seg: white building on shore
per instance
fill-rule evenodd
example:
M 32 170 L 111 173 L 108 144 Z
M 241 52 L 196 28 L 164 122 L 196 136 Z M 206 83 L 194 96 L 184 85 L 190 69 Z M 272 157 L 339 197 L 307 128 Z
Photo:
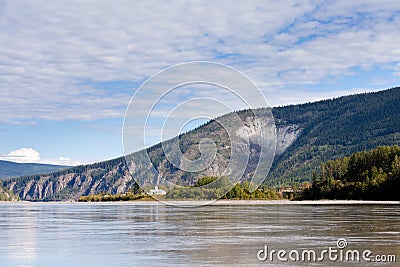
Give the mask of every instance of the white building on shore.
M 167 192 L 164 190 L 158 188 L 158 186 L 155 186 L 155 189 L 151 189 L 149 193 L 151 195 L 166 195 Z

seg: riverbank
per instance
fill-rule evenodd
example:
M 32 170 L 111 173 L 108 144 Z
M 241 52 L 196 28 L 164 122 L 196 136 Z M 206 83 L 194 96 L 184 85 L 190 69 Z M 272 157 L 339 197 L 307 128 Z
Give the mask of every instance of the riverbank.
M 108 205 L 122 204 L 145 205 L 166 205 L 187 206 L 210 205 L 216 205 L 214 206 L 223 205 L 400 205 L 400 201 L 384 201 L 362 200 L 305 200 L 301 201 L 279 200 L 228 200 L 206 201 L 168 201 L 146 200 L 137 200 L 133 201 L 117 201 L 113 202 L 109 201 L 105 202 L 78 202 L 72 201 L 50 202 L 41 202 L 19 201 L 0 201 L 1 204 L 49 204 L 47 205 L 56 204 L 73 204 Z
M 214 201 L 213 205 L 368 205 L 400 205 L 400 201 L 382 201 L 360 200 L 304 200 L 300 201 L 282 200 L 219 200 L 215 202 Z

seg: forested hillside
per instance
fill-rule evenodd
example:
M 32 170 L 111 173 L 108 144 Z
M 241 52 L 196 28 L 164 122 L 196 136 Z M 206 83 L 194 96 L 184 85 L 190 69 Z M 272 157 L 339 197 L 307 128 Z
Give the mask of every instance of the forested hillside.
M 374 93 L 360 94 L 312 103 L 275 108 L 272 110 L 278 124 L 299 125 L 303 130 L 297 140 L 281 155 L 276 157 L 273 168 L 265 183 L 269 184 L 279 184 L 279 183 L 311 180 L 312 171 L 319 167 L 320 163 L 352 154 L 359 151 L 366 150 L 385 145 L 400 145 L 400 87 Z

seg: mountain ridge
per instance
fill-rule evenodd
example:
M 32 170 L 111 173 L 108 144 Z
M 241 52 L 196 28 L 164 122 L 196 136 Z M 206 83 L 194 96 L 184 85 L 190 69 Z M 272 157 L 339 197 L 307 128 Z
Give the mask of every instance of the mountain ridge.
M 358 94 L 296 105 L 271 108 L 274 117 L 277 135 L 276 154 L 271 170 L 264 183 L 270 186 L 277 186 L 287 183 L 307 181 L 311 180 L 313 171 L 324 161 L 350 155 L 352 153 L 382 145 L 398 145 L 400 141 L 400 113 L 397 107 L 400 102 L 400 88 L 396 87 L 378 92 Z M 89 165 L 75 167 L 50 174 L 8 179 L 2 185 L 11 190 L 22 199 L 31 200 L 77 199 L 80 195 L 97 194 L 103 191 L 110 193 L 123 193 L 129 190 L 138 190 L 138 186 L 128 170 L 124 157 Z M 192 159 L 198 156 L 197 141 L 205 137 L 212 137 L 216 142 L 219 154 L 210 166 L 202 172 L 192 173 L 184 172 L 166 161 L 160 143 L 147 149 L 133 153 L 128 158 L 128 163 L 136 179 L 146 185 L 150 185 L 161 176 L 167 181 L 183 185 L 193 185 L 200 176 L 217 176 L 222 174 L 225 167 L 228 156 L 229 141 L 216 120 L 212 120 L 199 127 L 179 136 L 180 147 L 184 155 Z M 247 121 L 246 130 L 256 131 L 257 127 L 254 123 L 254 114 L 249 109 L 233 113 L 225 114 L 219 118 L 229 120 L 229 116 L 238 115 L 243 121 Z M 140 158 L 147 156 L 143 153 L 148 153 L 157 172 L 148 171 L 151 166 L 140 164 Z M 253 146 L 250 158 L 257 159 L 257 147 Z M 254 170 L 254 162 L 249 162 L 250 168 L 245 175 L 250 176 Z

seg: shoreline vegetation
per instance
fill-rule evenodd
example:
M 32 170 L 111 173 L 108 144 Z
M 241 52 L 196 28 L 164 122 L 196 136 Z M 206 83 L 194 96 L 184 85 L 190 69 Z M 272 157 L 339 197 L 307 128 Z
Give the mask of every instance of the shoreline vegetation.
M 173 201 L 178 200 L 187 201 L 211 201 L 215 199 L 240 200 L 278 200 L 285 199 L 283 195 L 273 190 L 263 186 L 251 192 L 249 189 L 251 186 L 250 182 L 239 183 L 233 186 L 229 179 L 226 177 L 207 177 L 199 178 L 194 187 L 181 187 L 177 186 L 165 195 L 157 195 L 157 199 L 161 201 Z M 123 194 L 109 194 L 105 192 L 99 194 L 86 196 L 82 196 L 77 200 L 80 202 L 96 202 L 119 201 L 145 200 L 153 197 L 143 192 L 137 194 L 130 192 Z

